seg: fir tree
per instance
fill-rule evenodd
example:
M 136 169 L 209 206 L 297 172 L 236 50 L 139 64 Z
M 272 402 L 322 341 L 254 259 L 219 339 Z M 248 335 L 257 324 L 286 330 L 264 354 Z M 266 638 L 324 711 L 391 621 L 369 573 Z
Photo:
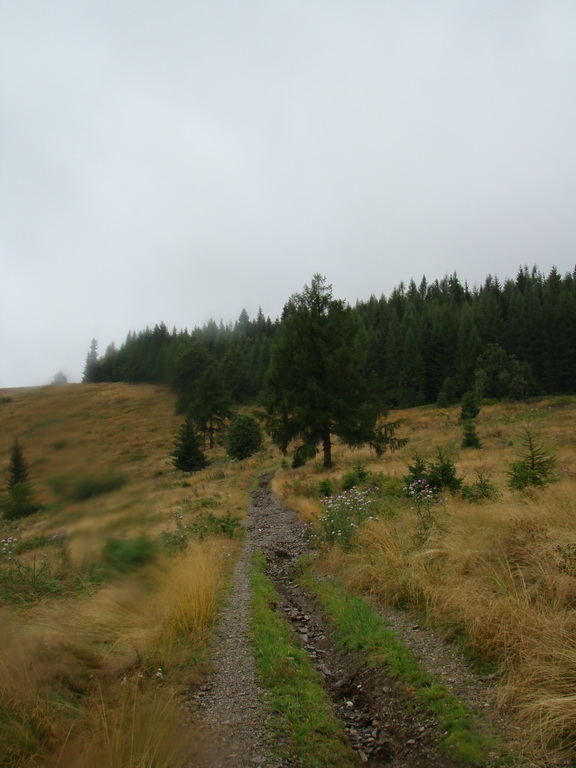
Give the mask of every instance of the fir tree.
M 91 343 L 89 351 L 87 355 L 82 381 L 85 383 L 93 383 L 101 380 L 98 353 L 98 341 L 94 338 Z
M 196 430 L 194 420 L 188 416 L 183 423 L 179 431 L 172 454 L 174 466 L 181 471 L 190 472 L 194 472 L 205 468 L 209 463 L 200 445 L 201 439 Z
M 224 430 L 225 422 L 232 414 L 233 403 L 220 372 L 215 365 L 211 365 L 202 375 L 198 381 L 190 404 L 189 413 L 196 421 L 199 431 L 208 436 L 210 449 L 215 447 L 215 434 Z
M 3 516 L 8 519 L 18 519 L 32 514 L 41 508 L 34 500 L 29 480 L 29 472 L 28 465 L 17 439 L 15 439 L 11 450 L 7 483 L 8 497 Z
M 8 474 L 8 491 L 10 491 L 19 483 L 23 483 L 28 481 L 29 473 L 29 468 L 22 449 L 17 439 L 15 439 L 11 450 Z
M 228 431 L 227 440 L 227 452 L 230 457 L 234 459 L 241 460 L 248 458 L 261 449 L 263 444 L 263 437 L 261 427 L 254 417 L 247 414 L 239 414 L 233 420 Z
M 473 421 L 468 421 L 464 424 L 463 433 L 462 448 L 475 448 L 480 449 L 482 446 L 480 439 L 477 433 L 476 427 Z
M 507 473 L 509 477 L 509 486 L 516 490 L 522 490 L 529 486 L 544 486 L 556 480 L 556 460 L 555 456 L 532 431 L 524 426 L 522 439 L 517 461 L 511 463 Z
M 461 400 L 461 408 L 460 419 L 463 421 L 469 421 L 475 418 L 480 411 L 480 407 L 478 403 L 478 399 L 475 390 L 470 390 L 465 393 Z
M 337 435 L 346 445 L 357 446 L 368 443 L 380 452 L 395 444 L 394 425 L 386 423 L 378 424 L 378 420 L 385 412 L 381 395 L 365 375 L 366 351 L 359 317 L 343 302 L 332 298 L 331 288 L 323 277 L 317 274 L 301 294 L 295 294 L 284 308 L 284 316 L 273 348 L 265 385 L 265 401 L 268 413 L 267 426 L 273 440 L 284 453 L 294 440 L 301 441 L 296 453 L 303 458 L 315 453 L 318 444 L 322 444 L 324 467 L 330 467 L 332 462 L 332 436 Z

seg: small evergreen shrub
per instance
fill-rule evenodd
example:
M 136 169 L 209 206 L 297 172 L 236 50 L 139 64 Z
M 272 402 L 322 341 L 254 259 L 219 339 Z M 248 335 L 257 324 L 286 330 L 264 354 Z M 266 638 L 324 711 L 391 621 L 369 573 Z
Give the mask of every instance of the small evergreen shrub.
M 186 472 L 193 472 L 198 471 L 206 467 L 209 463 L 202 449 L 200 436 L 197 433 L 195 423 L 191 416 L 187 416 L 179 431 L 174 444 L 174 449 L 171 455 L 173 459 L 173 463 L 176 469 Z
M 227 438 L 227 453 L 233 459 L 242 460 L 248 458 L 261 449 L 264 441 L 261 427 L 257 420 L 253 417 L 247 414 L 240 414 L 234 418 L 229 428 Z
M 334 487 L 332 482 L 329 478 L 325 478 L 319 482 L 316 488 L 319 495 L 323 497 L 328 497 L 334 495 Z
M 344 474 L 341 481 L 341 486 L 344 491 L 349 490 L 353 487 L 359 486 L 370 478 L 370 473 L 360 464 L 356 464 L 353 468 Z
M 475 425 L 472 421 L 467 421 L 464 425 L 463 431 L 462 448 L 472 448 L 481 449 L 482 444 L 477 432 Z
M 558 479 L 556 473 L 556 460 L 555 456 L 532 431 L 524 426 L 520 449 L 517 461 L 510 463 L 508 472 L 509 482 L 509 487 L 514 490 L 523 490 L 529 486 L 537 486 L 542 487 Z
M 32 490 L 28 482 L 20 482 L 14 484 L 10 490 L 7 497 L 3 502 L 3 515 L 6 520 L 14 520 L 26 517 L 37 512 L 43 508 L 34 499 Z
M 41 507 L 34 500 L 31 486 L 29 482 L 29 473 L 27 461 L 17 439 L 15 439 L 10 454 L 7 487 L 8 493 L 7 498 L 3 500 L 3 515 L 5 519 L 14 520 L 28 516 L 38 511 Z
M 22 449 L 19 444 L 16 438 L 13 443 L 10 455 L 10 460 L 8 474 L 8 491 L 11 491 L 14 486 L 27 482 L 29 474 L 28 464 L 26 460 Z
M 445 408 L 450 406 L 457 401 L 455 382 L 451 377 L 447 377 L 444 381 L 440 390 L 437 396 L 436 406 L 439 408 Z
M 404 476 L 404 489 L 410 486 L 414 483 L 424 479 L 435 491 L 446 489 L 452 492 L 456 492 L 460 490 L 463 481 L 462 478 L 457 476 L 456 468 L 454 462 L 441 447 L 437 447 L 436 458 L 428 462 L 418 455 L 415 455 L 412 459 L 412 464 L 408 464 L 408 474 Z
M 436 453 L 436 459 L 430 462 L 427 468 L 427 474 L 425 475 L 433 489 L 440 490 L 446 489 L 453 493 L 459 491 L 463 482 L 462 478 L 457 476 L 456 468 L 454 462 L 445 452 L 441 447 L 438 447 Z
M 463 421 L 467 421 L 476 418 L 480 410 L 476 393 L 472 389 L 464 394 L 461 400 L 461 408 L 460 419 Z
M 463 485 L 462 490 L 462 497 L 471 503 L 494 499 L 502 495 L 501 493 L 486 474 L 480 470 L 476 470 L 477 480 L 473 483 L 467 485 Z

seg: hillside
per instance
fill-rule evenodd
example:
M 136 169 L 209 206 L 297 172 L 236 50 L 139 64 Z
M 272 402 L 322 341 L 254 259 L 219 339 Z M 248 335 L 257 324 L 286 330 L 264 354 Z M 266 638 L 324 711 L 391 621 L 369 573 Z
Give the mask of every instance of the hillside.
M 319 557 L 312 556 L 310 578 L 368 597 L 387 622 L 394 622 L 398 609 L 408 618 L 407 635 L 416 625 L 458 643 L 489 675 L 494 695 L 524 729 L 522 739 L 515 730 L 507 748 L 526 755 L 506 758 L 517 766 L 562 765 L 557 750 L 573 751 L 576 607 L 575 452 L 576 399 L 565 397 L 518 403 L 485 403 L 475 421 L 482 448 L 463 449 L 459 408 L 422 407 L 393 412 L 408 445 L 378 460 L 367 451 L 335 446 L 333 468 L 326 471 L 316 459 L 294 471 L 268 443 L 260 454 L 240 463 L 228 461 L 222 445 L 209 452 L 210 467 L 192 475 L 175 471 L 169 455 L 182 417 L 174 415 L 174 396 L 166 389 L 155 385 L 110 383 L 0 391 L 0 471 L 6 476 L 11 445 L 17 437 L 28 463 L 35 498 L 43 509 L 19 521 L 1 520 L 0 609 L 4 638 L 0 668 L 0 738 L 6 766 L 53 766 L 125 768 L 206 764 L 206 740 L 198 720 L 183 724 L 182 706 L 187 712 L 210 672 L 214 622 L 240 549 L 248 496 L 262 472 L 275 473 L 271 485 L 277 497 L 309 523 Z M 479 499 L 445 491 L 442 504 L 434 503 L 426 529 L 402 488 L 410 463 L 433 460 L 440 447 L 468 488 L 483 478 L 492 491 Z M 526 427 L 556 455 L 556 482 L 519 492 L 508 487 L 509 464 L 517 459 Z M 338 518 L 345 538 L 335 539 L 319 486 L 341 496 L 350 483 L 371 497 L 372 513 L 360 520 L 358 503 Z M 302 597 L 302 607 L 286 609 L 287 615 L 320 617 L 321 610 Z M 287 575 L 282 575 L 266 605 L 282 605 Z M 261 549 L 259 524 L 248 528 L 252 549 Z M 269 540 L 270 558 L 287 558 L 282 547 Z M 301 593 L 317 589 L 320 602 L 324 587 L 297 586 Z M 475 764 L 495 765 L 479 751 Z M 298 629 L 312 644 L 313 630 Z M 335 764 L 318 756 L 318 767 Z

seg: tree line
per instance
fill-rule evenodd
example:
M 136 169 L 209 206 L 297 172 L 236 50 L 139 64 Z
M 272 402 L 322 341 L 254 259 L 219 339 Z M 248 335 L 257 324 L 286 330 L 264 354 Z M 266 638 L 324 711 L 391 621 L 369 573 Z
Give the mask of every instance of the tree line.
M 502 282 L 490 275 L 481 286 L 471 289 L 454 274 L 432 282 L 401 284 L 387 297 L 374 295 L 348 309 L 355 320 L 352 343 L 364 349 L 363 368 L 355 373 L 371 380 L 389 406 L 404 407 L 434 403 L 444 406 L 458 401 L 466 391 L 474 389 L 481 398 L 520 399 L 538 394 L 573 394 L 576 384 L 576 271 L 562 276 L 554 267 L 546 277 L 535 267 L 521 267 L 516 277 Z M 235 403 L 254 403 L 261 397 L 271 358 L 271 352 L 288 315 L 289 300 L 281 318 L 272 321 L 260 311 L 253 321 L 243 309 L 237 321 L 226 325 L 212 321 L 192 331 L 169 331 L 163 323 L 139 332 L 132 332 L 118 349 L 112 343 L 100 357 L 96 341 L 92 342 L 82 379 L 87 382 L 114 381 L 159 383 L 171 386 L 178 395 L 178 410 L 186 413 L 200 389 L 220 389 Z M 333 350 L 339 349 L 338 328 L 332 328 Z

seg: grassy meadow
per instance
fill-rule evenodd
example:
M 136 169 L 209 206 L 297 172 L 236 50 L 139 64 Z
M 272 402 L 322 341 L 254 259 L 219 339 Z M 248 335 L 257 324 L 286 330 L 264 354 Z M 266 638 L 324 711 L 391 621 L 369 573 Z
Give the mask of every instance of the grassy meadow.
M 394 412 L 407 446 L 378 460 L 371 452 L 335 445 L 333 469 L 324 471 L 320 458 L 294 470 L 268 443 L 260 454 L 240 463 L 228 461 L 223 446 L 207 452 L 212 465 L 191 475 L 174 470 L 170 455 L 181 418 L 174 415 L 174 399 L 166 389 L 149 385 L 89 384 L 0 391 L 0 474 L 6 478 L 11 446 L 17 437 L 26 458 L 39 512 L 18 521 L 1 520 L 0 585 L 0 742 L 6 767 L 144 768 L 176 766 L 202 748 L 202 736 L 183 724 L 181 701 L 187 687 L 200 683 L 208 673 L 212 625 L 240 545 L 247 493 L 257 474 L 276 469 L 272 489 L 310 523 L 311 536 L 322 552 L 315 569 L 338 577 L 349 589 L 381 603 L 415 611 L 492 671 L 501 682 L 502 701 L 512 706 L 534 750 L 574 749 L 576 726 L 576 397 L 484 405 L 475 421 L 482 448 L 462 448 L 460 409 L 426 407 Z M 430 461 L 439 447 L 453 462 L 466 487 L 491 493 L 444 493 L 442 501 L 425 505 L 426 526 L 403 490 L 405 475 L 416 454 Z M 518 454 L 526 425 L 556 454 L 557 478 L 547 486 L 520 491 L 509 489 L 507 470 Z M 335 525 L 347 526 L 345 515 L 328 527 L 322 493 L 338 494 L 352 483 L 371 500 L 357 527 L 348 525 L 341 539 Z
M 401 421 L 399 436 L 410 438 L 407 446 L 378 460 L 366 450 L 336 449 L 334 468 L 327 473 L 319 461 L 296 470 L 284 468 L 274 477 L 274 489 L 320 531 L 319 540 L 332 545 L 316 567 L 324 573 L 336 575 L 353 591 L 371 596 L 377 602 L 418 612 L 426 621 L 463 647 L 477 663 L 492 671 L 501 682 L 501 701 L 511 706 L 524 730 L 528 750 L 574 749 L 576 741 L 576 398 L 554 398 L 522 403 L 500 403 L 483 406 L 475 422 L 481 448 L 462 448 L 463 429 L 459 407 L 444 409 L 426 407 L 394 412 L 393 417 Z M 491 487 L 490 498 L 443 492 L 443 499 L 428 506 L 431 522 L 423 533 L 414 500 L 406 498 L 404 478 L 416 455 L 432 461 L 440 448 L 454 463 L 464 487 Z M 343 538 L 343 545 L 334 544 L 334 522 L 328 525 L 317 487 L 329 480 L 336 493 L 351 483 L 350 474 L 360 469 L 360 489 L 378 485 L 367 519 Z M 510 490 L 508 471 L 520 451 L 527 427 L 556 458 L 555 482 L 521 491 Z
M 0 603 L 2 642 L 0 653 L 0 741 L 4 766 L 56 766 L 118 768 L 172 767 L 202 748 L 201 736 L 182 724 L 181 693 L 202 680 L 208 672 L 211 630 L 241 539 L 240 519 L 245 513 L 247 487 L 264 458 L 231 464 L 221 446 L 211 452 L 212 466 L 191 476 L 174 470 L 170 456 L 181 418 L 174 415 L 174 399 L 167 390 L 149 385 L 98 384 L 0 391 L 0 473 L 6 479 L 11 446 L 16 437 L 25 455 L 35 500 L 42 510 L 17 521 L 1 520 Z

